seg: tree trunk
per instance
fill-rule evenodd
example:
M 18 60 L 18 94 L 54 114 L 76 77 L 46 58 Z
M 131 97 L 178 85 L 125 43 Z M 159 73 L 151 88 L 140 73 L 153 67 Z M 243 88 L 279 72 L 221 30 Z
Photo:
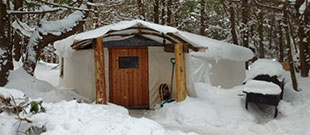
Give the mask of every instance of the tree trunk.
M 9 70 L 12 70 L 13 68 L 12 58 L 12 54 L 11 52 L 12 48 L 9 41 L 10 39 L 10 21 L 9 16 L 6 11 L 7 10 L 7 6 L 9 2 L 9 0 L 7 4 L 3 3 L 3 1 L 0 1 L 0 86 L 4 86 L 8 81 Z
M 306 54 L 307 51 L 306 50 L 307 48 L 306 43 L 305 41 L 306 37 L 304 29 L 304 25 L 301 21 L 300 23 L 302 24 L 299 24 L 298 31 L 299 42 L 298 40 L 299 48 L 299 55 L 301 76 L 303 77 L 307 77 L 309 72 L 308 72 L 309 70 L 307 69 Z
M 289 33 L 288 20 L 288 16 L 286 12 L 287 12 L 284 6 L 284 22 L 285 26 L 284 26 L 286 38 L 286 43 L 288 58 L 289 63 L 290 67 L 290 72 L 293 88 L 296 92 L 298 90 L 298 86 L 296 78 L 295 73 L 294 63 L 292 55 L 291 38 L 289 34 L 291 33 Z
M 137 0 L 137 1 L 139 12 L 140 18 L 139 16 L 140 19 L 145 20 L 145 15 L 144 6 L 141 0 Z
M 305 24 L 306 19 L 304 15 L 299 13 L 299 10 L 301 6 L 305 1 L 306 0 L 296 0 L 295 7 L 296 15 L 296 19 L 298 20 L 297 24 L 298 24 L 298 34 L 299 55 L 301 76 L 303 77 L 307 77 L 309 72 L 309 69 L 307 67 L 307 62 L 306 58 L 307 48 L 306 34 L 305 32 L 306 22 Z
M 179 10 L 178 10 L 180 5 L 180 1 L 178 0 L 174 0 L 173 4 L 174 2 L 174 9 L 177 9 L 174 14 L 174 26 L 177 27 L 178 27 L 180 18 L 178 18 L 182 15 L 179 15 Z
M 248 38 L 250 37 L 248 37 L 249 31 L 249 27 L 247 23 L 248 23 L 249 15 L 248 16 L 249 11 L 248 8 L 249 10 L 248 5 L 248 0 L 242 0 L 242 25 L 241 29 L 242 27 L 241 33 L 242 31 L 242 39 L 243 43 L 242 41 L 244 47 L 248 48 L 249 46 Z
M 162 8 L 161 17 L 161 24 L 164 25 L 165 23 L 165 0 L 163 0 L 161 1 L 162 5 L 161 10 Z
M 159 0 L 155 0 L 154 5 L 154 23 L 159 24 Z
M 303 20 L 305 20 L 305 24 L 307 24 L 306 29 L 308 29 L 307 33 L 306 36 L 307 34 L 306 52 L 306 53 L 307 69 L 309 73 L 310 67 L 310 29 L 309 31 L 310 27 L 310 23 L 309 25 L 310 21 L 310 7 L 308 6 L 304 12 L 305 19 Z M 309 5 L 309 2 L 308 3 Z
M 241 32 L 242 40 L 242 44 L 244 47 L 249 48 L 249 30 L 248 21 L 249 17 L 248 15 L 249 11 L 248 4 L 248 0 L 243 0 L 241 1 L 242 5 L 241 3 L 242 13 L 241 12 L 242 16 L 242 21 Z M 245 64 L 245 69 L 248 69 L 249 64 L 247 61 Z
M 270 23 L 269 21 L 270 25 L 270 28 L 268 28 L 268 31 L 269 35 L 268 33 L 269 37 L 268 35 L 269 41 L 269 50 L 271 50 L 273 45 L 272 46 L 273 40 L 273 27 L 275 19 L 274 11 L 272 11 L 271 15 L 272 13 L 271 18 L 272 16 Z
M 279 27 L 278 30 L 279 38 L 278 36 L 279 42 L 279 61 L 282 62 L 284 61 L 284 57 L 283 44 L 283 34 L 282 29 L 281 20 L 279 20 L 279 25 L 278 23 Z
M 205 16 L 204 18 L 205 14 L 205 0 L 200 0 L 200 35 L 205 35 L 205 28 L 206 30 L 205 25 Z
M 168 0 L 167 11 L 167 25 L 171 26 L 172 14 L 171 9 L 172 11 L 172 0 Z
M 21 59 L 22 53 L 22 45 L 21 41 L 22 38 L 15 30 L 14 35 L 14 50 L 13 48 L 14 53 L 13 57 L 15 61 L 19 61 L 20 57 Z M 21 0 L 15 0 L 13 1 L 14 5 L 14 10 L 17 10 L 22 11 L 22 9 L 23 1 Z M 22 20 L 22 16 L 23 15 L 19 14 L 15 16 L 20 20 L 21 22 Z
M 258 14 L 258 19 L 259 23 L 258 21 L 259 25 L 258 27 L 259 41 L 259 58 L 264 58 L 265 56 L 264 50 L 264 46 L 263 41 L 264 41 L 263 28 L 264 18 L 264 14 L 261 10 Z
M 235 17 L 235 13 L 232 3 L 233 5 L 232 0 L 229 0 L 229 6 L 230 4 L 229 8 L 230 18 L 229 16 L 230 22 L 230 23 L 232 38 L 233 44 L 239 45 L 238 44 L 238 40 L 236 32 L 236 28 L 235 24 L 236 26 Z

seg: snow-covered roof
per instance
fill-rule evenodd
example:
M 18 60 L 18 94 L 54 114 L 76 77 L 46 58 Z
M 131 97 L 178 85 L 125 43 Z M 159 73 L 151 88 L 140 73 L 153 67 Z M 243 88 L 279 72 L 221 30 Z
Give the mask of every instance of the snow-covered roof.
M 194 47 L 201 48 L 208 48 L 201 51 L 195 52 L 191 52 L 191 55 L 202 57 L 221 59 L 221 58 L 226 59 L 238 61 L 245 61 L 251 59 L 254 55 L 250 49 L 221 41 L 216 40 L 202 36 L 182 31 L 179 30 L 173 27 L 161 25 L 153 23 L 140 20 L 133 20 L 131 21 L 122 21 L 118 23 L 108 25 L 92 30 L 74 35 L 62 40 L 54 42 L 54 46 L 57 54 L 63 57 L 69 57 L 74 50 L 72 49 L 72 45 L 77 42 L 83 41 L 100 37 L 104 37 L 103 41 L 107 41 L 125 39 L 134 36 L 134 34 L 141 34 L 141 36 L 151 39 L 158 42 L 162 43 L 164 39 L 167 39 L 166 44 L 186 42 Z M 132 28 L 140 28 L 138 29 L 130 29 Z

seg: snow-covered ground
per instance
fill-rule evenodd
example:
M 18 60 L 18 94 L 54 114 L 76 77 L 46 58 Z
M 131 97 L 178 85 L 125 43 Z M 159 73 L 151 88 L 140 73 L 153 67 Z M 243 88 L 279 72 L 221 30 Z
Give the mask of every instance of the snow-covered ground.
M 46 107 L 46 113 L 40 113 L 33 115 L 22 115 L 27 117 L 33 121 L 33 125 L 39 126 L 46 125 L 47 131 L 42 135 L 61 135 L 59 134 L 74 135 L 102 134 L 117 135 L 130 134 L 134 135 L 139 134 L 144 135 L 146 134 L 159 135 L 167 134 L 176 135 L 188 134 L 193 135 L 199 134 L 204 135 L 208 134 L 213 135 L 260 135 L 264 134 L 277 135 L 309 135 L 310 131 L 309 127 L 310 123 L 310 90 L 309 88 L 310 78 L 302 78 L 298 76 L 298 80 L 300 92 L 293 91 L 289 82 L 285 85 L 284 99 L 280 102 L 279 109 L 279 114 L 277 118 L 273 119 L 273 107 L 265 106 L 261 105 L 249 104 L 249 111 L 244 108 L 243 86 L 238 86 L 231 89 L 223 89 L 200 83 L 195 84 L 198 97 L 187 97 L 184 102 L 165 104 L 163 108 L 158 108 L 153 111 L 149 111 L 144 118 L 134 118 L 129 115 L 127 109 L 113 104 L 103 105 L 99 105 L 87 103 L 79 103 L 72 98 L 83 99 L 83 98 L 71 90 L 56 88 L 57 84 L 58 72 L 56 65 L 41 62 L 37 67 L 35 74 L 36 78 L 31 77 L 21 69 L 17 69 L 10 74 L 8 85 L 4 88 L 0 88 L 0 94 L 7 96 L 10 94 L 17 98 L 23 96 L 24 93 L 33 99 L 40 98 L 44 100 L 43 106 Z M 0 115 L 0 135 L 11 135 L 16 134 L 17 126 L 15 116 L 2 112 Z M 21 130 L 26 128 L 30 125 L 25 123 L 21 125 Z M 43 80 L 35 79 L 38 78 Z

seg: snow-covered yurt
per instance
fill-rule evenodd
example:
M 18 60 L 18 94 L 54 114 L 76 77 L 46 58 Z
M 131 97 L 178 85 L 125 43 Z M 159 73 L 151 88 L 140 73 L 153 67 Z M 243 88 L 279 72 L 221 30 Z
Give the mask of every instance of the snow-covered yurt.
M 182 31 L 175 28 L 138 20 L 124 21 L 114 24 L 108 25 L 92 30 L 74 35 L 54 43 L 57 53 L 61 58 L 60 86 L 68 88 L 72 88 L 79 94 L 97 102 L 108 101 L 119 105 L 136 108 L 152 108 L 160 102 L 158 89 L 161 84 L 166 83 L 172 90 L 172 97 L 178 99 L 178 95 L 182 95 L 196 96 L 194 83 L 201 82 L 225 88 L 230 88 L 241 84 L 245 77 L 245 61 L 253 57 L 253 53 L 249 49 L 239 46 L 219 41 L 202 36 Z

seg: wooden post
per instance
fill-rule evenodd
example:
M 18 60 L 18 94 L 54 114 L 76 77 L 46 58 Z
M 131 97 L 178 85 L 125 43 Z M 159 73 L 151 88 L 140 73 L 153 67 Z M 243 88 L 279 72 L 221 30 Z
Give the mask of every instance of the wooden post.
M 185 100 L 186 96 L 186 82 L 185 65 L 185 61 L 183 49 L 184 45 L 182 44 L 175 44 L 175 59 L 176 77 L 176 98 L 177 102 L 179 102 Z
M 100 38 L 96 38 L 96 44 L 94 50 L 94 56 L 95 68 L 95 72 L 96 90 L 96 104 L 106 104 L 107 100 L 106 99 L 106 91 L 105 76 L 105 72 L 104 55 L 104 50 L 103 41 L 102 37 L 98 37 Z

